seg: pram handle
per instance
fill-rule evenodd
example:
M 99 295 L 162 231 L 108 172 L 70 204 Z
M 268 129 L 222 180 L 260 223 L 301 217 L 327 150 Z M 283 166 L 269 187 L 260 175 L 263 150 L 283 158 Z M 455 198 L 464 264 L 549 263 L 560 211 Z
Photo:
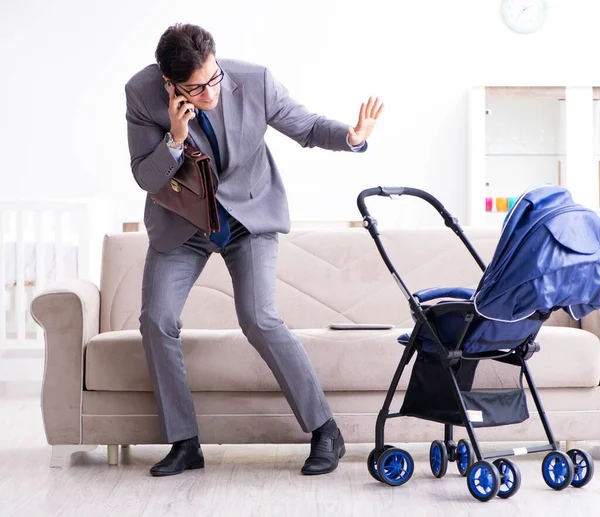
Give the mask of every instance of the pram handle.
M 426 201 L 433 206 L 444 219 L 446 226 L 450 227 L 457 233 L 462 233 L 458 220 L 450 214 L 439 200 L 427 192 L 422 190 L 408 187 L 376 187 L 363 190 L 359 195 L 357 201 L 357 205 L 365 223 L 365 227 L 368 229 L 368 219 L 370 215 L 366 207 L 365 198 L 376 195 L 389 197 L 406 195 L 420 198 Z
M 380 187 L 364 189 L 359 195 L 357 199 L 358 208 L 363 218 L 363 225 L 369 232 L 373 238 L 382 257 L 388 268 L 400 286 L 403 292 L 411 304 L 418 305 L 416 300 L 410 294 L 406 286 L 400 278 L 386 252 L 379 236 L 379 231 L 377 227 L 377 221 L 370 215 L 365 202 L 365 198 L 373 196 L 384 196 L 388 197 L 405 195 L 418 197 L 426 201 L 435 208 L 438 213 L 443 217 L 446 226 L 450 228 L 459 237 L 482 270 L 485 270 L 485 264 L 477 253 L 472 245 L 466 237 L 456 218 L 451 215 L 439 200 L 429 193 L 419 189 L 407 187 Z

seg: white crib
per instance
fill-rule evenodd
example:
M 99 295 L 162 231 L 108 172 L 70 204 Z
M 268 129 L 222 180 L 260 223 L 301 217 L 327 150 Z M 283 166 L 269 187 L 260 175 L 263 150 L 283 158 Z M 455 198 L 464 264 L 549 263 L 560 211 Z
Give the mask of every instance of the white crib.
M 8 349 L 39 348 L 43 347 L 43 337 L 40 329 L 31 317 L 29 309 L 32 298 L 49 283 L 77 277 L 97 282 L 99 278 L 99 260 L 103 235 L 110 229 L 100 220 L 103 210 L 105 223 L 109 216 L 101 206 L 102 201 L 78 200 L 23 200 L 19 201 L 0 201 L 0 351 Z

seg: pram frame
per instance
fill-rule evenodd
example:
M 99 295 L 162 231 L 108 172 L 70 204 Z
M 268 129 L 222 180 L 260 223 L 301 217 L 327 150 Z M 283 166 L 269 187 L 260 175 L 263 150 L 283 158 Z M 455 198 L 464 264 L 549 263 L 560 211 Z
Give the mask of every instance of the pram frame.
M 375 432 L 375 462 L 385 449 L 385 424 L 388 419 L 404 416 L 400 412 L 390 413 L 390 408 L 403 372 L 418 348 L 417 337 L 423 325 L 431 335 L 438 350 L 440 359 L 452 383 L 454 397 L 459 409 L 477 461 L 486 459 L 559 450 L 559 444 L 555 439 L 527 363 L 528 359 L 540 349 L 535 340 L 537 333 L 521 344 L 507 352 L 495 353 L 463 354 L 461 347 L 471 324 L 477 319 L 474 304 L 466 302 L 450 302 L 439 305 L 423 305 L 409 290 L 390 259 L 381 240 L 376 220 L 369 214 L 365 201 L 366 197 L 375 196 L 398 197 L 405 195 L 417 197 L 431 204 L 444 220 L 446 225 L 458 236 L 483 272 L 486 266 L 464 233 L 458 222 L 433 195 L 421 190 L 407 187 L 376 187 L 364 190 L 358 195 L 357 204 L 363 219 L 363 227 L 369 231 L 384 262 L 409 304 L 415 325 L 392 380 L 382 407 L 377 418 Z M 483 452 L 477 439 L 457 382 L 452 366 L 462 360 L 478 360 L 491 359 L 521 367 L 548 440 L 544 445 L 497 451 Z M 465 320 L 453 348 L 443 345 L 428 316 L 435 316 L 454 311 L 464 313 Z M 443 424 L 444 428 L 444 441 L 448 454 L 448 461 L 457 461 L 457 446 L 454 440 L 453 424 Z M 531 319 L 546 319 L 550 314 L 535 314 Z

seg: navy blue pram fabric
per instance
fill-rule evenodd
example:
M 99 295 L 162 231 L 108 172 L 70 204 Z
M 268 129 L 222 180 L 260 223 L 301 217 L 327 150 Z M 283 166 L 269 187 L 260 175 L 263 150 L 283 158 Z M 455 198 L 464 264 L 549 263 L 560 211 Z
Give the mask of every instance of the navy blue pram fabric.
M 543 321 L 529 318 L 563 308 L 574 319 L 579 319 L 600 307 L 600 218 L 595 212 L 574 203 L 569 192 L 561 186 L 544 185 L 525 192 L 507 215 L 499 242 L 492 260 L 486 269 L 476 290 L 469 297 L 468 290 L 452 288 L 431 290 L 425 290 L 414 294 L 421 302 L 431 298 L 425 294 L 433 291 L 437 297 L 454 297 L 471 300 L 478 315 L 465 338 L 463 350 L 468 353 L 514 348 L 530 336 L 536 334 Z M 453 346 L 464 320 L 462 313 L 448 313 L 431 322 L 444 346 Z M 422 327 L 419 337 L 425 351 L 438 352 L 427 329 Z M 403 344 L 407 343 L 409 335 L 404 334 L 398 340 Z
M 507 321 L 517 321 L 537 312 L 547 312 L 557 309 L 564 309 L 575 319 L 579 319 L 600 307 L 600 218 L 595 212 L 574 203 L 569 192 L 562 187 L 546 185 L 528 191 L 520 198 L 506 218 L 500 240 L 491 263 L 487 267 L 476 292 L 474 300 L 478 312 L 486 318 Z

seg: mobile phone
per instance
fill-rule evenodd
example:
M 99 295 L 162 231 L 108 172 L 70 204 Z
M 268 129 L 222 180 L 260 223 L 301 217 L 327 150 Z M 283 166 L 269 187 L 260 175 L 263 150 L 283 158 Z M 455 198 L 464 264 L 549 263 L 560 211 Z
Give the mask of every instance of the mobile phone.
M 170 94 L 169 86 L 172 84 L 170 81 L 166 81 L 164 85 L 166 91 Z M 182 95 L 175 85 L 174 86 L 174 92 L 175 96 L 180 96 Z M 183 105 L 186 101 L 181 101 L 178 106 L 178 110 Z M 191 110 L 187 109 L 186 113 L 190 111 Z
M 173 85 L 174 90 L 173 93 L 177 96 L 183 95 L 177 88 L 177 86 Z M 165 83 L 165 87 L 167 91 L 169 91 L 169 87 L 172 83 L 169 81 Z M 181 101 L 177 107 L 177 109 L 182 108 L 180 107 L 188 101 Z M 188 113 L 193 110 L 189 109 L 186 109 L 185 112 Z

